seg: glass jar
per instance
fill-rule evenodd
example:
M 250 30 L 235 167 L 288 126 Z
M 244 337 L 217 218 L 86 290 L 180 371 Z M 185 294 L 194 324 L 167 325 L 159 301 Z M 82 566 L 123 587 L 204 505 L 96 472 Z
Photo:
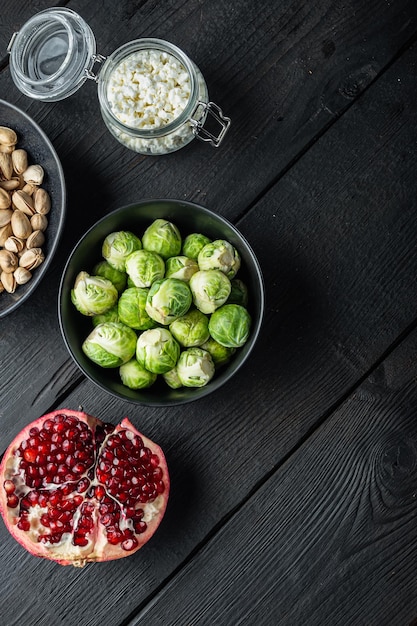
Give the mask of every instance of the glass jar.
M 177 150 L 188 144 L 195 137 L 215 147 L 220 145 L 230 125 L 230 121 L 216 104 L 209 101 L 207 85 L 201 72 L 182 50 L 167 41 L 151 38 L 134 40 L 123 45 L 107 57 L 97 54 L 94 35 L 87 23 L 76 12 L 66 8 L 52 8 L 37 13 L 13 36 L 8 46 L 11 76 L 21 92 L 35 99 L 53 102 L 71 96 L 88 78 L 97 82 L 100 108 L 104 122 L 109 130 L 125 147 L 143 154 L 166 154 Z M 215 126 L 216 133 L 208 129 L 208 123 Z M 99 70 L 93 71 L 95 64 L 99 66 Z

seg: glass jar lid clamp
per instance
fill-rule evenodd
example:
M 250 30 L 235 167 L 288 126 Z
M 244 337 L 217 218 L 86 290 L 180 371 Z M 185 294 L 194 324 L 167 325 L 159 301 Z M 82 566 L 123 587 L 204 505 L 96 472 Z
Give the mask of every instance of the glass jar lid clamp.
M 103 66 L 107 64 L 117 51 L 108 57 L 96 53 L 96 43 L 92 30 L 82 17 L 72 10 L 64 7 L 55 7 L 38 12 L 24 24 L 20 30 L 12 35 L 8 48 L 10 56 L 10 70 L 13 81 L 20 91 L 31 98 L 47 101 L 59 101 L 73 94 L 88 78 L 100 84 Z M 230 126 L 231 120 L 225 116 L 219 106 L 207 98 L 207 87 L 192 105 L 193 109 L 187 120 L 192 136 L 215 147 L 219 146 Z M 164 44 L 172 50 L 175 57 L 175 50 L 182 55 L 188 69 L 196 70 L 205 85 L 205 81 L 198 68 L 179 48 L 161 40 L 153 40 Z M 101 67 L 93 72 L 94 63 L 98 63 Z M 138 42 L 151 40 L 135 40 Z

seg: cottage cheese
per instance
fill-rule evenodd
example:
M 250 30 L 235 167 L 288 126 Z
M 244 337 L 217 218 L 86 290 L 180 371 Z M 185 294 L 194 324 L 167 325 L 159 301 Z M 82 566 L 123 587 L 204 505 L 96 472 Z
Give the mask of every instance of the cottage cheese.
M 131 54 L 121 61 L 110 74 L 107 86 L 107 99 L 112 113 L 122 124 L 136 132 L 122 132 L 117 127 L 110 128 L 118 139 L 129 148 L 139 152 L 164 153 L 173 151 L 189 142 L 194 137 L 191 125 L 187 123 L 164 135 L 163 128 L 178 118 L 189 102 L 191 91 L 191 83 L 189 73 L 179 60 L 169 53 L 152 49 L 144 49 Z M 145 138 L 136 136 L 141 131 L 162 131 L 162 136 Z M 203 84 L 206 97 L 207 92 L 202 74 L 197 70 L 199 86 Z

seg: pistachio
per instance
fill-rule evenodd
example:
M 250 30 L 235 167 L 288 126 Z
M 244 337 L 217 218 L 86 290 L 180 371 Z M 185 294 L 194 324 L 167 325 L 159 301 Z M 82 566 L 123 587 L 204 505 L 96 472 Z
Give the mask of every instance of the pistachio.
M 41 185 L 43 181 L 44 175 L 44 171 L 41 165 L 35 164 L 36 165 L 31 165 L 24 171 L 22 175 L 25 182 L 35 185 Z
M 38 230 L 45 231 L 48 225 L 48 219 L 45 215 L 36 213 L 30 218 L 30 222 L 33 230 Z
M 11 236 L 13 235 L 13 231 L 12 228 L 11 223 L 9 223 L 4 226 L 0 228 L 0 246 L 4 246 L 5 241 Z
M 18 254 L 24 250 L 26 246 L 25 240 L 19 238 L 12 235 L 5 241 L 4 246 L 5 249 L 10 251 L 16 254 Z
M 21 190 L 15 190 L 12 195 L 12 201 L 14 206 L 21 211 L 27 215 L 31 216 L 35 213 L 35 209 L 34 202 L 31 196 L 26 193 L 25 191 Z
M 15 147 L 15 145 L 11 144 L 8 145 L 0 143 L 0 153 L 3 153 L 10 154 L 14 151 Z
M 11 203 L 11 199 L 9 193 L 5 190 L 1 188 L 0 189 L 0 209 L 7 209 L 10 207 Z
M 19 188 L 21 184 L 20 178 L 14 177 L 13 177 L 9 180 L 0 181 L 0 188 L 7 191 L 12 191 Z
M 0 275 L 0 280 L 3 285 L 5 290 L 9 293 L 14 293 L 15 289 L 16 291 L 17 283 L 13 273 L 7 273 L 3 271 Z
M 48 193 L 45 189 L 41 188 L 37 188 L 33 194 L 35 211 L 40 214 L 44 215 L 48 214 L 51 208 L 51 202 L 50 197 Z
M 22 149 L 17 149 L 12 152 L 11 156 L 14 172 L 19 175 L 24 173 L 28 166 L 28 156 L 26 150 Z
M 19 266 L 26 268 L 24 269 L 32 270 L 39 266 L 44 260 L 44 254 L 41 248 L 33 248 L 25 251 L 20 258 L 19 262 Z
M 32 275 L 30 271 L 23 267 L 19 266 L 15 271 L 13 275 L 18 285 L 22 285 L 28 282 L 32 277 Z
M 30 235 L 32 231 L 32 227 L 28 217 L 25 213 L 18 209 L 13 212 L 11 219 L 11 224 L 13 235 L 20 238 L 25 239 Z
M 6 153 L 0 153 L 0 180 L 11 180 L 13 173 L 13 167 L 12 162 L 11 155 Z
M 29 249 L 35 248 L 39 248 L 43 245 L 45 241 L 45 237 L 43 232 L 40 230 L 34 230 L 29 236 L 26 241 L 26 247 Z
M 17 142 L 17 136 L 16 132 L 12 129 L 8 127 L 2 126 L 0 126 L 0 143 L 7 145 L 15 145 Z
M 26 183 L 21 189 L 30 196 L 32 196 L 38 187 L 32 184 L 28 183 Z
M 2 271 L 8 273 L 12 273 L 18 267 L 19 263 L 18 257 L 14 253 L 4 249 L 0 250 L 0 267 Z
M 12 209 L 0 209 L 0 227 L 2 227 L 10 223 L 13 212 Z
M 0 293 L 2 293 L 5 289 L 3 284 L 0 279 Z

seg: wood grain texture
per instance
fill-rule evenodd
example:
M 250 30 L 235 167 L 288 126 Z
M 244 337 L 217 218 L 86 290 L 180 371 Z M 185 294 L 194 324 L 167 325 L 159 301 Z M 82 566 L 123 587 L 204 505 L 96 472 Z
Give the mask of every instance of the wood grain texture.
M 417 590 L 414 573 L 417 560 L 417 422 L 415 418 L 417 402 L 416 367 L 417 334 L 414 333 L 272 477 L 257 492 L 175 578 L 129 625 L 154 624 L 283 625 L 308 624 L 320 626 L 403 626 L 411 623 L 416 614 Z

